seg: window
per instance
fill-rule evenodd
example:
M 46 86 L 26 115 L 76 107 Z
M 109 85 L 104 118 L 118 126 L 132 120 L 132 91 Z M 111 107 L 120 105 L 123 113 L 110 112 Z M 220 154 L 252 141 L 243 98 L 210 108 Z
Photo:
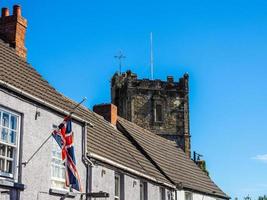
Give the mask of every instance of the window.
M 158 104 L 156 104 L 155 109 L 154 113 L 155 111 L 155 122 L 162 122 L 163 121 L 162 110 L 162 105 Z
M 14 178 L 15 171 L 16 167 L 16 161 L 18 149 L 18 144 L 19 124 L 19 120 L 20 120 L 19 116 L 9 111 L 0 108 L 0 134 L 1 132 L 0 141 L 0 175 L 5 177 Z
M 193 196 L 191 192 L 185 192 L 185 200 L 193 200 Z
M 55 140 L 53 138 L 52 140 L 52 152 L 51 171 L 51 180 L 52 188 L 59 189 L 67 189 L 67 187 L 65 185 L 65 167 L 63 161 L 62 162 L 61 150 L 59 146 Z
M 165 200 L 165 189 L 162 187 L 160 187 L 160 200 Z
M 121 200 L 121 177 L 120 175 L 116 173 L 115 176 L 115 192 L 114 199 L 117 200 Z
M 167 200 L 173 200 L 173 197 L 171 191 L 168 191 L 167 196 Z
M 140 181 L 140 200 L 147 200 L 147 183 L 143 181 Z

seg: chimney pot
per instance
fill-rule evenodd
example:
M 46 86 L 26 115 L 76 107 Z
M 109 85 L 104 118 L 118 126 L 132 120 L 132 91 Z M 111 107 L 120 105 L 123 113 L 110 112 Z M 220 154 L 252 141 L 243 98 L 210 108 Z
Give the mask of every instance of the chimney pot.
M 100 105 L 96 105 L 93 107 L 93 111 L 98 114 L 104 117 L 104 119 L 108 121 L 115 126 L 116 126 L 117 120 L 117 107 L 115 105 L 111 104 L 98 104 Z
M 13 8 L 13 15 L 17 16 L 21 16 L 21 7 L 18 5 L 14 5 Z
M 9 9 L 7 8 L 2 8 L 2 17 L 6 17 L 9 16 Z

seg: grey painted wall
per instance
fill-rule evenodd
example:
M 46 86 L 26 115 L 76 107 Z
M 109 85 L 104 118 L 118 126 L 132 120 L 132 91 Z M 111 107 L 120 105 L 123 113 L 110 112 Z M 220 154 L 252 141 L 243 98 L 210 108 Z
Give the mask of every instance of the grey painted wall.
M 104 198 L 98 200 L 114 200 L 115 182 L 115 171 L 106 167 L 98 165 L 95 165 L 92 169 L 92 192 L 98 192 L 100 191 L 107 192 L 110 194 L 110 198 Z M 124 200 L 140 200 L 140 177 L 131 176 L 127 174 L 122 174 L 124 184 L 123 188 L 124 192 Z M 161 200 L 160 198 L 159 185 L 152 182 L 147 182 L 147 187 L 148 199 L 146 200 Z M 169 191 L 166 187 L 166 197 L 167 195 L 167 191 Z
M 159 194 L 160 189 L 159 186 L 151 184 L 152 183 L 148 183 L 147 186 L 148 196 L 148 200 L 160 200 L 160 195 L 159 197 L 160 193 Z
M 38 108 L 34 105 L 27 102 L 21 100 L 2 91 L 0 91 L 0 105 L 3 105 L 16 111 L 23 114 L 23 135 L 23 148 L 22 161 L 26 161 L 32 154 L 49 135 L 53 129 L 52 128 L 53 124 L 57 125 L 61 123 L 63 119 L 63 116 L 58 116 L 50 111 Z M 48 200 L 59 199 L 59 197 L 52 196 L 47 194 L 51 186 L 51 166 L 52 146 L 52 142 L 53 138 L 50 139 L 39 152 L 26 167 L 22 167 L 22 183 L 25 184 L 26 188 L 21 194 L 21 200 L 37 199 L 37 196 L 39 196 L 39 200 Z M 81 160 L 82 156 L 82 128 L 80 125 L 73 123 L 74 138 L 76 159 L 78 164 L 77 165 L 81 179 L 83 189 L 85 189 L 86 179 L 86 169 Z M 41 115 L 36 121 L 35 118 L 35 113 L 37 108 Z M 0 199 L 6 199 L 1 197 L 0 195 Z M 76 199 L 80 199 L 77 196 Z
M 124 176 L 125 184 L 125 200 L 131 199 L 132 200 L 139 200 L 140 198 L 140 180 L 137 178 L 131 177 L 126 175 Z

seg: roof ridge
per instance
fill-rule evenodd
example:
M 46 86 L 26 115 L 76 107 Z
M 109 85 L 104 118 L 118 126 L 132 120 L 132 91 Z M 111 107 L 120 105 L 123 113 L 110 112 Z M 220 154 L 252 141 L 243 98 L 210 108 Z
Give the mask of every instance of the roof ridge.
M 118 121 L 117 124 L 117 128 L 120 129 L 120 130 L 132 143 L 146 158 L 150 161 L 163 176 L 173 184 L 175 185 L 175 183 L 161 168 L 157 163 L 146 151 L 142 146 L 142 145 L 138 144 L 140 143 L 134 139 L 129 132 L 125 129 L 123 125 Z

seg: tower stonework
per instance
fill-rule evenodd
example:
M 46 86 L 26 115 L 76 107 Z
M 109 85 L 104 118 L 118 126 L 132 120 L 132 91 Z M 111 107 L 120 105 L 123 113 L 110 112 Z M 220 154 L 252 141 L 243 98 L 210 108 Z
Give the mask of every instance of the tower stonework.
M 115 72 L 111 82 L 111 102 L 116 105 L 118 109 L 118 115 L 126 119 L 135 123 L 140 126 L 168 139 L 176 142 L 178 146 L 183 149 L 189 158 L 191 155 L 190 133 L 189 124 L 189 77 L 187 73 L 177 82 L 175 82 L 172 76 L 168 76 L 166 81 L 158 80 L 138 79 L 137 75 L 128 70 L 126 73 L 119 74 Z

